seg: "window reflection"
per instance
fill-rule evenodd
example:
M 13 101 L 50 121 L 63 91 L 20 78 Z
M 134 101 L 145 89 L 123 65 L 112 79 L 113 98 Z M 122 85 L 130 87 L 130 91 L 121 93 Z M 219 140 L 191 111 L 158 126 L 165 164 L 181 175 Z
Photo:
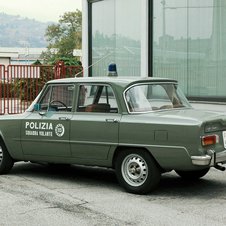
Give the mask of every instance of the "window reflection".
M 141 6 L 140 0 L 105 0 L 98 2 L 92 3 L 92 64 L 96 64 L 92 68 L 92 76 L 107 76 L 108 68 L 109 63 L 114 62 L 117 64 L 118 76 L 140 76 L 141 54 Z
M 206 97 L 225 97 L 226 93 L 224 86 L 226 79 L 224 75 L 225 71 L 226 51 L 226 1 L 222 0 L 154 0 L 154 32 L 153 71 L 155 76 L 160 77 L 168 77 L 179 80 L 179 84 L 187 96 Z
M 129 112 L 148 112 L 152 111 L 170 109 L 177 108 L 191 107 L 189 103 L 184 95 L 178 87 L 177 85 L 173 84 L 145 84 L 143 85 L 138 85 L 133 87 L 126 91 L 125 96 L 126 102 Z

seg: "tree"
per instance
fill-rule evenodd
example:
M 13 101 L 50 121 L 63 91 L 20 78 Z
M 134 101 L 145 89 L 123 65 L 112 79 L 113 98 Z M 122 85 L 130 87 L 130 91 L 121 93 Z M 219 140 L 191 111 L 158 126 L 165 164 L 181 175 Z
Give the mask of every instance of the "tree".
M 40 58 L 47 62 L 53 61 L 57 58 L 63 58 L 61 57 L 69 58 L 73 58 L 73 50 L 76 49 L 81 49 L 82 45 L 82 12 L 77 9 L 76 12 L 68 12 L 61 16 L 58 24 L 54 24 L 50 25 L 47 27 L 45 37 L 46 37 L 46 41 L 49 42 L 48 47 L 47 45 L 47 50 L 41 54 Z
M 42 64 L 38 59 L 33 63 L 31 64 L 33 65 L 42 65 Z

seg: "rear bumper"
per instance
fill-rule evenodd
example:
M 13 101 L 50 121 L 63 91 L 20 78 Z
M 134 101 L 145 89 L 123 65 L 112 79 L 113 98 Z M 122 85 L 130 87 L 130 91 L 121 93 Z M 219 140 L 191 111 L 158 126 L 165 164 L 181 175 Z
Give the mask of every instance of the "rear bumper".
M 223 163 L 222 164 L 226 163 L 226 150 L 225 150 L 221 152 L 217 153 L 213 150 L 209 150 L 207 154 L 208 155 L 198 156 L 191 156 L 192 163 L 195 165 L 206 166 L 213 166 L 219 163 Z

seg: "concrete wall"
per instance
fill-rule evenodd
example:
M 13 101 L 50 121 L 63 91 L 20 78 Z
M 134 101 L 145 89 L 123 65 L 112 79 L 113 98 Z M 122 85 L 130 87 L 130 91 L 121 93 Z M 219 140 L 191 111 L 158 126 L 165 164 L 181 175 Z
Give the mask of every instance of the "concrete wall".
M 10 52 L 0 51 L 0 64 L 2 64 L 6 66 L 7 67 L 10 63 L 11 65 L 11 59 L 14 58 L 18 58 L 19 53 L 17 52 Z
M 10 63 L 11 62 L 10 57 L 1 57 L 0 55 L 0 64 L 5 65 L 7 67 Z

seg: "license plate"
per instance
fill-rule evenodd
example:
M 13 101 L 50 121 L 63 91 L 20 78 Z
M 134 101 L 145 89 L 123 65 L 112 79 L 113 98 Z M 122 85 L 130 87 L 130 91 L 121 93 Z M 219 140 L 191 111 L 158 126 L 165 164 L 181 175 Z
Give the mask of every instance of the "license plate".
M 224 146 L 226 149 L 226 131 L 223 131 L 223 140 Z

